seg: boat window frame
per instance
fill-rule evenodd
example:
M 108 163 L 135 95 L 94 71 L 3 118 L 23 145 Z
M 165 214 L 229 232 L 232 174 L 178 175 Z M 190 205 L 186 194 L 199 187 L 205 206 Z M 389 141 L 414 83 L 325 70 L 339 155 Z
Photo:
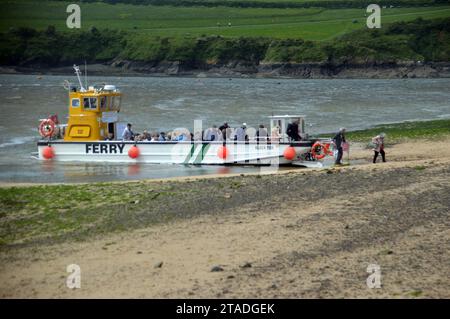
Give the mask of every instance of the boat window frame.
M 74 108 L 79 108 L 81 104 L 80 101 L 80 99 L 78 98 L 71 98 L 71 107 Z M 78 105 L 74 105 L 75 100 L 76 101 L 78 101 Z
M 93 111 L 98 110 L 98 97 L 94 96 L 83 96 L 83 109 L 86 110 Z M 92 107 L 91 103 L 91 99 L 95 99 L 95 107 Z M 91 107 L 86 107 L 85 100 L 88 99 L 89 101 L 89 106 Z
M 108 109 L 115 111 L 119 111 L 121 107 L 121 95 L 114 95 L 110 97 L 110 105 L 109 103 L 110 108 Z
M 305 132 L 305 128 L 306 130 L 305 126 L 305 122 L 304 118 L 299 118 L 300 124 L 300 129 L 302 134 L 306 133 Z
M 108 96 L 103 95 L 105 96 L 100 96 L 99 104 L 100 108 L 101 111 L 105 111 L 108 110 L 109 106 L 108 100 Z M 102 103 L 103 99 L 105 101 L 103 106 L 102 107 Z
M 109 95 L 108 102 L 108 110 L 111 110 L 109 111 L 113 110 L 113 107 L 114 97 L 112 94 L 110 97 Z

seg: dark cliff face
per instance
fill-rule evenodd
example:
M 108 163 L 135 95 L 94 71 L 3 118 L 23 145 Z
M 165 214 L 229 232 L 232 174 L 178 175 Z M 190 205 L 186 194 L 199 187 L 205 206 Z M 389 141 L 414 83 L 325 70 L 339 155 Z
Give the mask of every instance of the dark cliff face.
M 144 62 L 124 60 L 117 60 L 110 63 L 88 65 L 89 74 L 101 76 L 116 75 L 124 76 L 128 75 L 137 76 L 188 76 L 211 77 L 251 77 L 319 79 L 324 78 L 444 78 L 450 78 L 450 62 L 430 62 L 426 63 L 416 62 L 373 62 L 361 64 L 353 63 L 331 63 L 327 62 L 319 63 L 253 63 L 246 61 L 232 61 L 225 64 L 221 63 L 214 64 L 177 62 Z M 73 74 L 72 65 L 51 68 L 46 65 L 35 64 L 27 67 L 9 66 L 0 67 L 0 73 L 9 74 L 13 73 L 34 74 Z
M 269 65 L 260 66 L 259 73 L 264 74 L 270 74 L 278 76 L 285 76 L 301 78 L 411 78 L 446 77 L 450 77 L 450 63 L 427 63 L 427 64 L 411 62 L 405 62 L 403 63 L 382 63 L 350 64 L 346 63 L 338 64 L 329 63 L 297 64 L 291 64 Z
M 443 62 L 439 63 L 404 62 L 398 63 L 392 62 L 378 63 L 374 62 L 362 64 L 348 63 L 343 63 L 339 64 L 324 62 L 326 63 L 250 63 L 246 61 L 233 61 L 226 64 L 206 64 L 192 63 L 170 62 L 148 63 L 128 61 L 117 61 L 111 64 L 111 66 L 127 72 L 139 73 L 143 74 L 172 75 L 184 76 L 201 74 L 207 76 L 218 76 L 257 77 L 281 77 L 304 78 L 416 78 L 439 77 L 450 77 L 450 63 Z

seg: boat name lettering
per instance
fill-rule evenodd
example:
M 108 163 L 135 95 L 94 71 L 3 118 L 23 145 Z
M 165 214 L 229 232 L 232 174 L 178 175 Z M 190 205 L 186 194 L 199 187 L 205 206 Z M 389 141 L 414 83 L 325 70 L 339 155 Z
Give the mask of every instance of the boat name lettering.
M 124 143 L 116 143 L 118 144 L 112 143 L 87 143 L 86 146 L 86 154 L 123 154 L 123 150 L 125 145 Z

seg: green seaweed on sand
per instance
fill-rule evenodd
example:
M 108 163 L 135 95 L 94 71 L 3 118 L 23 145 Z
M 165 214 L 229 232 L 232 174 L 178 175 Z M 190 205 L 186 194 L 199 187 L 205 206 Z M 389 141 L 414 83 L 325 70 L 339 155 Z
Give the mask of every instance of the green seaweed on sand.
M 130 225 L 140 224 L 138 220 L 133 220 L 132 211 L 144 210 L 145 207 L 163 198 L 176 194 L 167 186 L 159 186 L 158 192 L 140 183 L 133 183 L 128 186 L 118 183 L 91 183 L 93 184 L 58 185 L 0 188 L 0 241 L 4 244 L 15 243 L 19 244 L 48 238 L 73 239 L 83 238 L 90 233 L 97 234 L 126 229 Z M 146 223 L 153 223 L 148 217 Z
M 446 136 L 450 136 L 450 119 L 441 119 L 443 120 L 416 121 L 387 124 L 378 125 L 371 128 L 362 130 L 348 131 L 346 135 L 348 140 L 354 142 L 370 142 L 371 138 L 383 132 L 386 134 L 386 141 L 388 145 L 393 144 L 412 139 L 438 139 Z M 322 134 L 321 137 L 329 137 L 331 134 Z

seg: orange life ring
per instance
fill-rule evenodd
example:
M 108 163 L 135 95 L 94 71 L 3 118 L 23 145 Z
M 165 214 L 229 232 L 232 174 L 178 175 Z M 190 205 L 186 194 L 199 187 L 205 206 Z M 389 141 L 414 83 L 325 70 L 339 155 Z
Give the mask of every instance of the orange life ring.
M 56 126 L 54 121 L 50 119 L 46 119 L 42 121 L 41 122 L 39 126 L 39 132 L 42 137 L 47 137 L 45 138 L 52 137 L 55 132 L 55 130 Z
M 332 152 L 328 149 L 330 148 L 330 144 L 328 143 L 322 143 L 318 141 L 316 141 L 313 145 L 311 149 L 311 153 L 314 158 L 317 159 L 322 159 L 327 155 L 332 155 Z M 319 154 L 317 150 L 320 146 L 321 153 Z

